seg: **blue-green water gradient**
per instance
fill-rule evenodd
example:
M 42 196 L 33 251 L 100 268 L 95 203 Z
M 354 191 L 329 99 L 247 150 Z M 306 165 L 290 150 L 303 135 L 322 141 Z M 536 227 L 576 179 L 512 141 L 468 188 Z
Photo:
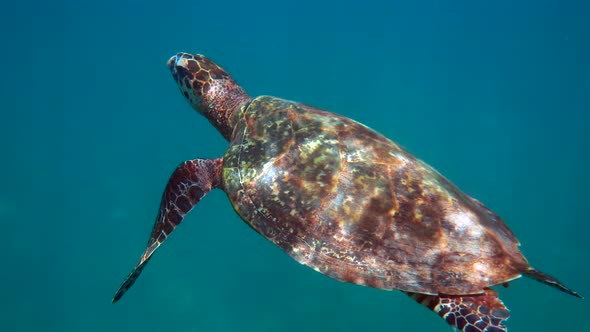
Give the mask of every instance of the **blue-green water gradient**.
M 535 267 L 554 275 L 583 295 L 589 296 L 590 230 L 590 2 L 570 0 L 482 1 L 174 1 L 34 1 L 2 3 L 0 11 L 1 59 L 0 100 L 0 227 L 2 231 L 0 258 L 0 331 L 449 331 L 443 321 L 399 292 L 387 292 L 336 282 L 296 263 L 238 219 L 221 190 L 208 195 L 157 253 L 136 284 L 117 305 L 110 304 L 111 297 L 140 256 L 153 223 L 163 187 L 175 166 L 186 159 L 220 157 L 228 145 L 206 120 L 192 110 L 179 93 L 165 63 L 176 52 L 204 53 L 223 66 L 253 95 L 268 94 L 296 100 L 351 117 L 397 141 L 503 217 L 522 243 L 522 250 Z M 573 298 L 536 282 L 521 279 L 498 291 L 513 314 L 508 323 L 512 331 L 590 331 L 590 301 Z

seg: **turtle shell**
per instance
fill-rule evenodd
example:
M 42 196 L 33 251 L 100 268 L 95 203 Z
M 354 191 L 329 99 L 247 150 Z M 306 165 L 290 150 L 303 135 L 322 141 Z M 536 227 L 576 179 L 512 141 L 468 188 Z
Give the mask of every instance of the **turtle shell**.
M 518 249 L 518 241 L 500 218 L 477 201 L 465 194 L 437 172 L 395 143 L 367 127 L 347 118 L 297 103 L 273 97 L 263 96 L 255 99 L 236 113 L 236 125 L 223 164 L 223 185 L 237 213 L 255 230 L 281 248 L 297 261 L 335 279 L 378 288 L 433 294 L 464 294 L 481 293 L 485 287 L 502 283 L 518 277 L 528 264 Z

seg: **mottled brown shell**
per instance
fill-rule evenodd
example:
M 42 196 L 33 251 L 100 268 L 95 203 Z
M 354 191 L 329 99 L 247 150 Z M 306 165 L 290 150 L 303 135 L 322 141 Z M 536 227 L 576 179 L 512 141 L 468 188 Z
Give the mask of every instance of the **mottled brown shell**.
M 297 261 L 331 277 L 348 282 L 380 288 L 423 293 L 466 294 L 482 292 L 484 287 L 502 283 L 517 277 L 529 265 L 518 249 L 518 241 L 498 216 L 462 192 L 433 169 L 410 154 L 401 147 L 370 129 L 352 120 L 296 103 L 264 95 L 255 99 L 236 114 L 237 124 L 232 135 L 230 147 L 224 156 L 223 173 L 224 187 L 236 211 L 255 230 L 279 246 Z

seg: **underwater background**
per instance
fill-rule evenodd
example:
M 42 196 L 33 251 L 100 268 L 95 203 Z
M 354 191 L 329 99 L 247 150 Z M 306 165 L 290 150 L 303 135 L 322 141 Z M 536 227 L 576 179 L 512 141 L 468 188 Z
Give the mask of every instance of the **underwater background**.
M 297 263 L 238 219 L 224 193 L 216 190 L 206 197 L 156 254 L 134 287 L 114 306 L 111 298 L 139 258 L 151 230 L 164 186 L 176 165 L 187 159 L 221 157 L 227 145 L 219 133 L 182 98 L 165 64 L 178 51 L 206 54 L 230 72 L 251 95 L 268 94 L 296 100 L 351 117 L 397 141 L 503 217 L 522 243 L 522 250 L 533 266 L 553 275 L 584 296 L 590 296 L 590 2 L 549 0 L 507 1 L 263 1 L 103 1 L 5 2 L 0 10 L 2 77 L 0 84 L 0 226 L 2 230 L 0 258 L 0 330 L 11 331 L 450 331 L 445 322 L 400 292 L 388 292 L 336 282 Z M 512 315 L 507 325 L 511 331 L 590 331 L 590 304 L 531 280 L 519 279 L 498 290 Z

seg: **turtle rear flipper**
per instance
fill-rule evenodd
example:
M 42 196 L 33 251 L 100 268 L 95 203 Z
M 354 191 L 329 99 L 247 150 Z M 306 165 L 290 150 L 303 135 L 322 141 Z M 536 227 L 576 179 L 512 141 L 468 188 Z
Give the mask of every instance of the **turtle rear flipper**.
M 134 283 L 155 251 L 180 223 L 184 217 L 211 189 L 218 188 L 221 184 L 221 172 L 222 158 L 216 159 L 200 159 L 190 160 L 180 164 L 171 176 L 162 197 L 160 208 L 148 242 L 147 246 L 138 263 L 119 288 L 112 301 L 113 303 L 117 302 Z
M 530 268 L 522 274 L 531 278 L 558 289 L 568 294 L 575 296 L 579 298 L 583 298 L 581 295 L 570 289 L 566 287 L 554 277 L 532 268 Z
M 496 292 L 490 289 L 485 289 L 483 294 L 461 295 L 431 295 L 407 292 L 405 293 L 411 297 L 419 303 L 425 306 L 435 312 L 451 326 L 456 329 L 466 332 L 506 332 L 507 330 L 504 321 L 508 319 L 510 315 L 509 311 L 498 297 Z

